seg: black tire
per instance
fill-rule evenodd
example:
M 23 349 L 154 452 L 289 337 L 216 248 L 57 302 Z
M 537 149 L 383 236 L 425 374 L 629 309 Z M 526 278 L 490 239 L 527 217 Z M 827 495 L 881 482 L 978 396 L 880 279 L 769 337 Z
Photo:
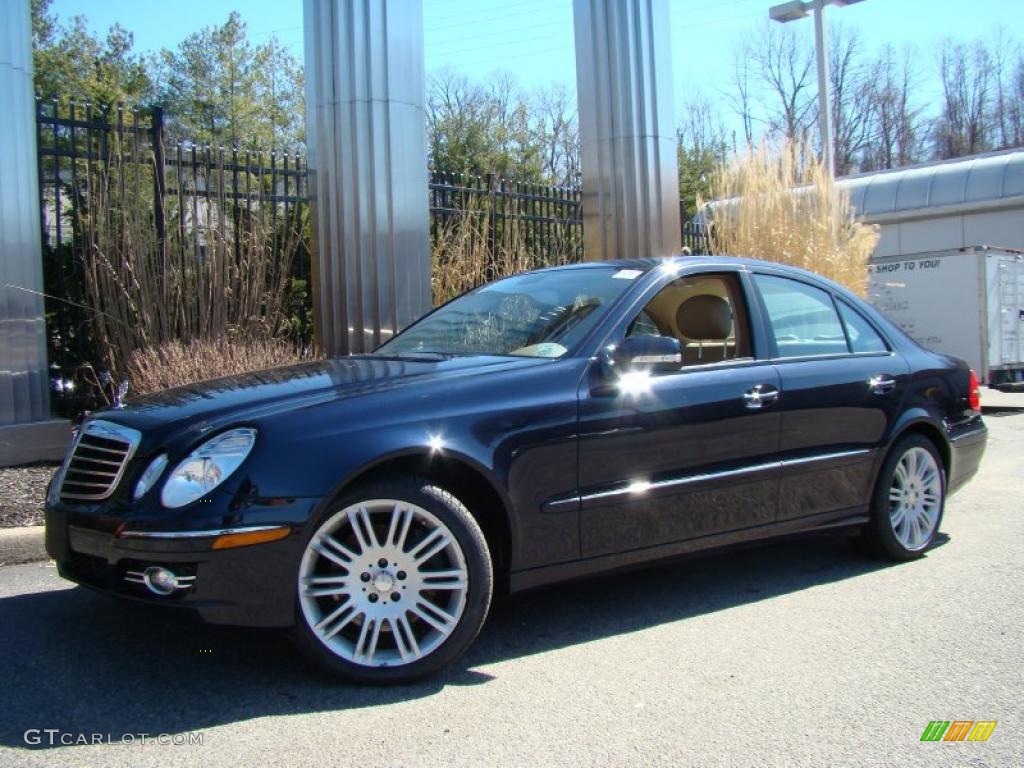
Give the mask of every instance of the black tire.
M 883 558 L 900 562 L 910 561 L 922 557 L 932 545 L 942 523 L 946 493 L 946 477 L 942 458 L 933 442 L 925 437 L 914 434 L 900 439 L 890 451 L 880 471 L 872 497 L 870 520 L 863 531 L 862 540 L 869 552 Z M 902 543 L 893 525 L 890 503 L 890 491 L 893 487 L 894 475 L 902 459 L 916 449 L 923 449 L 931 456 L 938 470 L 940 491 L 934 525 L 923 541 L 911 548 Z
M 301 606 L 301 598 L 297 598 L 296 623 L 290 633 L 292 641 L 304 657 L 320 669 L 348 682 L 372 685 L 405 684 L 435 674 L 458 659 L 477 637 L 486 618 L 492 597 L 494 579 L 492 561 L 485 537 L 478 523 L 466 507 L 450 493 L 425 478 L 396 474 L 382 476 L 346 491 L 308 528 L 303 547 L 303 554 L 319 530 L 340 511 L 355 504 L 375 499 L 391 499 L 414 505 L 430 513 L 445 525 L 461 549 L 467 574 L 465 603 L 454 629 L 436 648 L 413 661 L 393 666 L 368 666 L 351 661 L 335 653 L 314 633 Z M 301 563 L 296 563 L 295 583 L 298 590 Z

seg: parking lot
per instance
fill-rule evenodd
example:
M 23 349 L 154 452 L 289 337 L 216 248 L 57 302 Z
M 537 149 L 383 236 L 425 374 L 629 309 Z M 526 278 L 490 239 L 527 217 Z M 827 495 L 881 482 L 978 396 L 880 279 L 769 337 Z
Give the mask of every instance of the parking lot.
M 441 678 L 398 689 L 354 688 L 322 679 L 298 662 L 286 640 L 274 633 L 208 627 L 178 616 L 118 604 L 60 580 L 50 563 L 0 568 L 0 614 L 3 694 L 0 698 L 0 765 L 216 765 L 321 763 L 327 765 L 667 765 L 717 764 L 890 765 L 1024 765 L 1024 621 L 1020 585 L 1024 554 L 1024 411 L 989 413 L 990 443 L 981 474 L 948 504 L 939 544 L 924 560 L 895 566 L 866 559 L 848 540 L 828 536 L 778 543 L 514 597 L 497 606 L 479 641 L 457 667 Z M 996 720 L 999 724 L 985 743 L 922 743 L 919 737 L 931 720 Z M 139 734 L 201 733 L 202 745 L 144 744 Z M 47 747 L 47 729 L 59 729 L 56 740 L 98 735 L 114 744 Z M 35 728 L 40 745 L 25 745 L 25 731 Z M 115 743 L 133 733 L 136 744 Z

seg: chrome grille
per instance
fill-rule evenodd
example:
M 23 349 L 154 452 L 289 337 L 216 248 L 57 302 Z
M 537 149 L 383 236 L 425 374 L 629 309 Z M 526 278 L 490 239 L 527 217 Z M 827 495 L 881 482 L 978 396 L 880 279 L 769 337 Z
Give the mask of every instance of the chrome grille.
M 97 501 L 105 499 L 112 495 L 141 439 L 141 433 L 136 430 L 106 421 L 96 420 L 87 424 L 78 436 L 61 471 L 60 499 L 67 501 Z

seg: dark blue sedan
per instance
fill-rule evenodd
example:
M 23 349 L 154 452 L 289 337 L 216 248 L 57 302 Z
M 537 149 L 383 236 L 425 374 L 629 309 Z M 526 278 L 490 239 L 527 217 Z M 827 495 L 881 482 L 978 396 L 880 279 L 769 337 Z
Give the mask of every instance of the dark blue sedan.
M 946 497 L 976 473 L 986 442 L 976 378 L 963 362 L 924 350 L 849 291 L 810 273 L 760 261 L 691 257 L 580 264 L 519 275 L 481 287 L 432 312 L 371 353 L 227 378 L 149 396 L 87 419 L 47 495 L 47 548 L 66 578 L 125 598 L 193 609 L 210 622 L 289 628 L 301 652 L 349 681 L 403 682 L 434 672 L 457 658 L 477 636 L 495 591 L 515 591 L 718 547 L 804 531 L 857 528 L 874 553 L 903 561 L 926 553 L 940 526 Z

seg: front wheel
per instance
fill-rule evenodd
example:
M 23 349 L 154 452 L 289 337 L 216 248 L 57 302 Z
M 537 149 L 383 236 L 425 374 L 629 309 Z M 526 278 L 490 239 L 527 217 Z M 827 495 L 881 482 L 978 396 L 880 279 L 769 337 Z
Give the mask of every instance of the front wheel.
M 931 546 L 938 531 L 944 510 L 945 492 L 945 475 L 941 458 L 933 443 L 922 436 L 912 435 L 900 440 L 889 454 L 880 472 L 873 499 L 871 520 L 865 531 L 866 540 L 876 552 L 891 559 L 903 561 L 919 558 Z
M 298 568 L 298 620 L 292 636 L 301 651 L 322 667 L 350 681 L 371 684 L 405 683 L 436 672 L 456 659 L 475 639 L 487 614 L 493 587 L 492 567 L 486 541 L 478 524 L 460 500 L 423 478 L 392 476 L 361 486 L 347 493 L 314 527 L 307 542 Z

